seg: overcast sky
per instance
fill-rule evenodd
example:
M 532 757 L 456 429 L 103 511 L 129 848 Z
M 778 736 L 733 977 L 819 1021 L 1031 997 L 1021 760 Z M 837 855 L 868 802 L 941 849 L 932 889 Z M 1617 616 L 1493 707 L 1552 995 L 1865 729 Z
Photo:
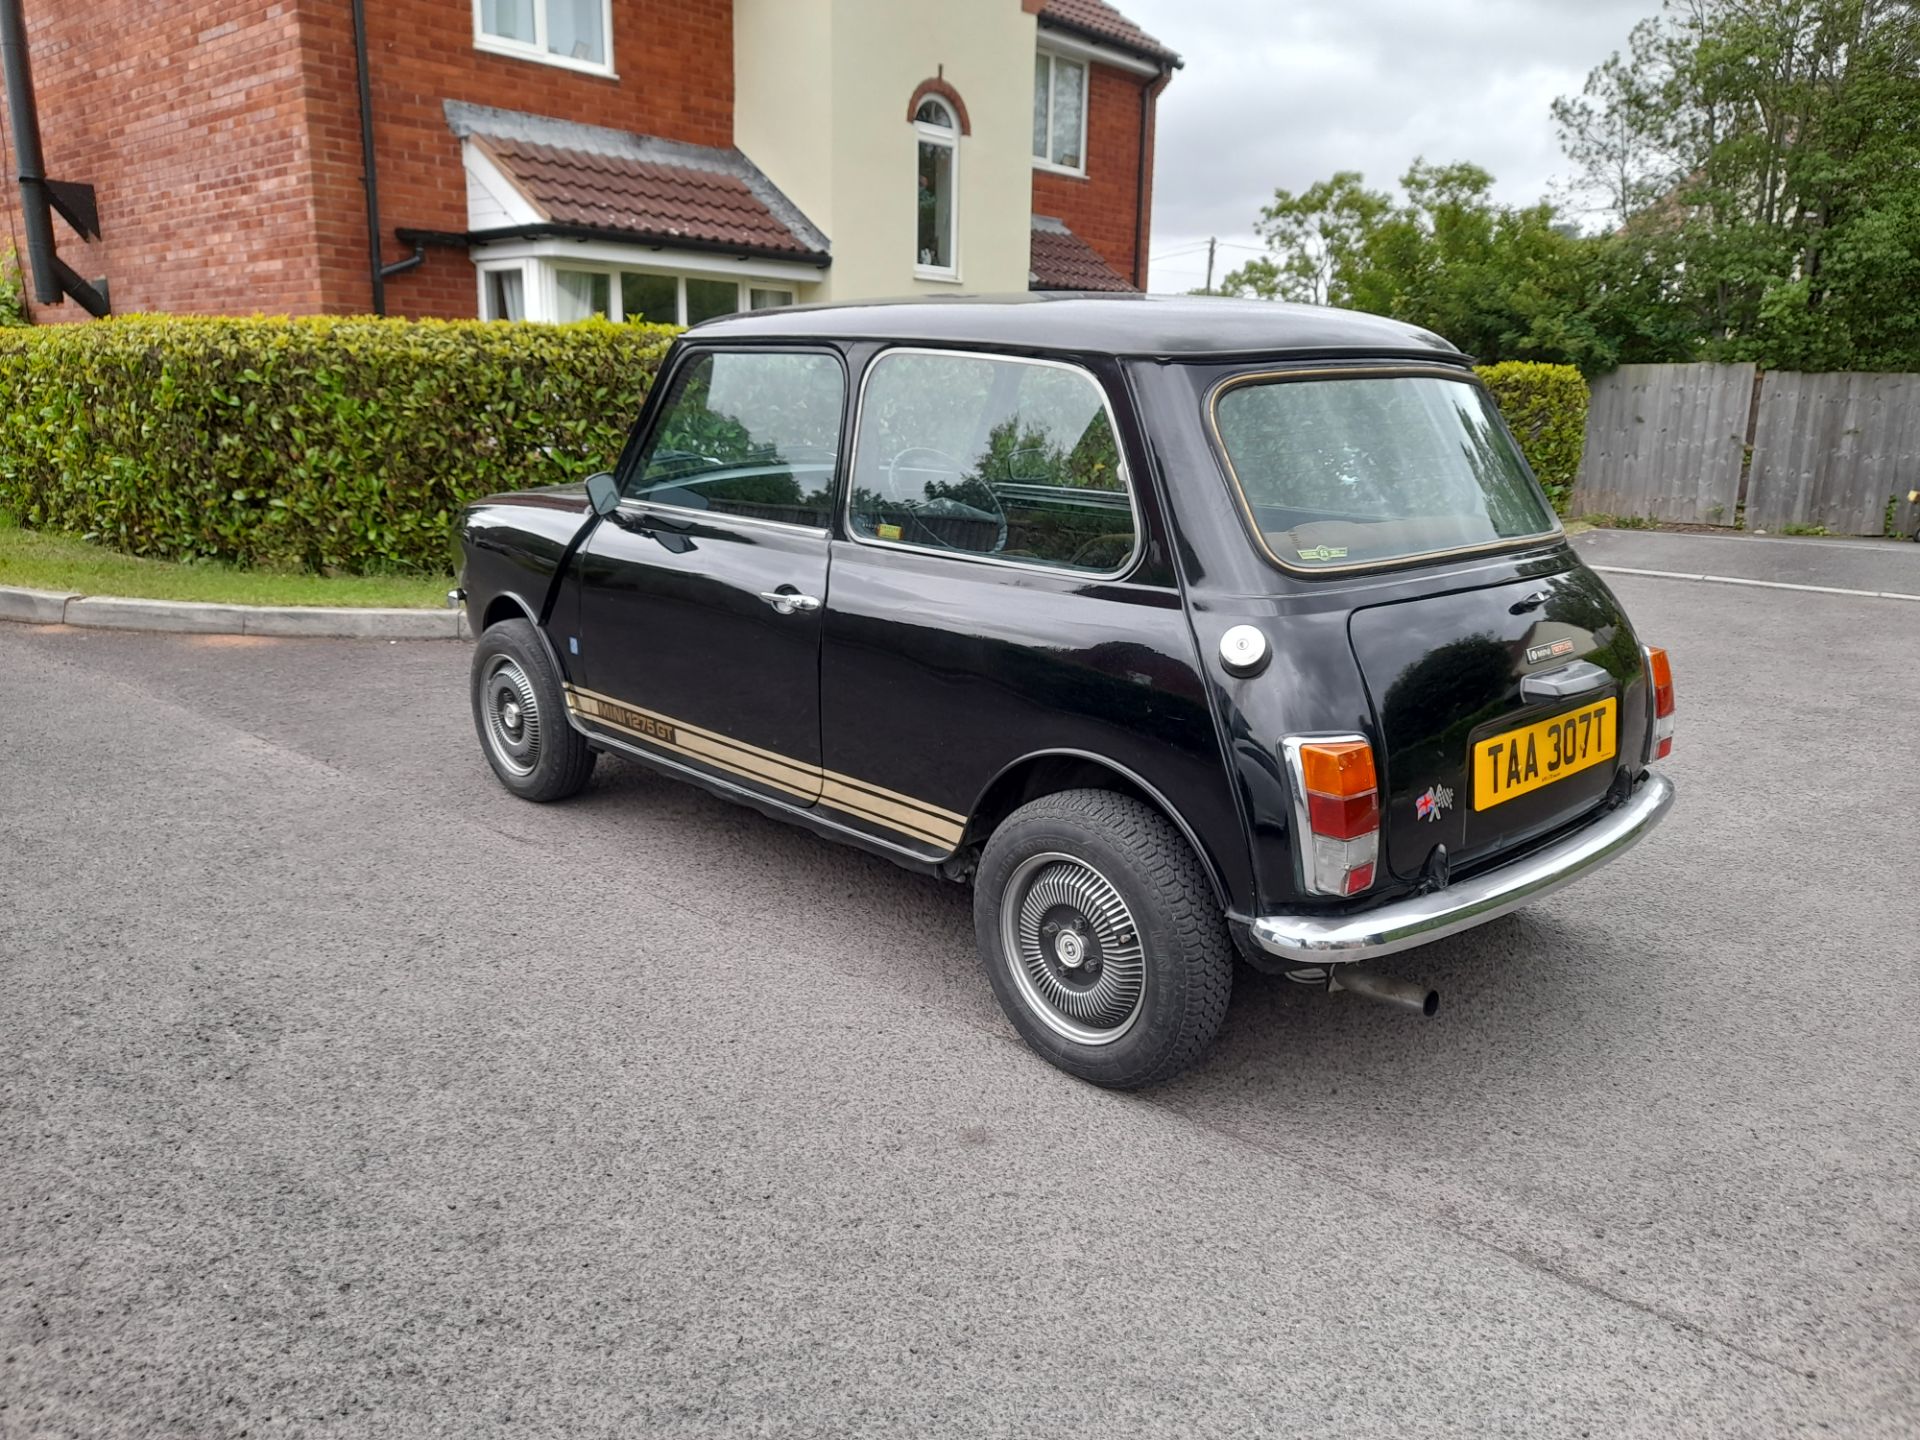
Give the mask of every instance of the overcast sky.
M 1372 188 L 1390 188 L 1417 155 L 1438 163 L 1469 159 L 1495 174 L 1498 199 L 1525 204 L 1541 198 L 1566 171 L 1548 109 L 1556 95 L 1578 93 L 1589 70 L 1626 45 L 1631 25 L 1659 9 L 1659 0 L 1114 0 L 1128 16 L 1186 60 L 1159 102 L 1150 289 L 1181 292 L 1204 284 L 1206 237 L 1220 237 L 1218 276 L 1248 258 L 1257 244 L 1253 223 L 1276 187 L 1297 191 L 1342 169 L 1360 170 Z

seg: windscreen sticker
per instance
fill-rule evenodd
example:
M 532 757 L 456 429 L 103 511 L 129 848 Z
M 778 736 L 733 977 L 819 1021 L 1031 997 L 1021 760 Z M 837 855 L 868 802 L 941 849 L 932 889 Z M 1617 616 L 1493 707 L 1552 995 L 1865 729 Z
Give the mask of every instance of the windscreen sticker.
M 1326 561 L 1346 558 L 1348 554 L 1348 547 L 1333 547 L 1322 544 L 1316 547 L 1296 550 L 1298 557 L 1303 560 L 1316 561 Z

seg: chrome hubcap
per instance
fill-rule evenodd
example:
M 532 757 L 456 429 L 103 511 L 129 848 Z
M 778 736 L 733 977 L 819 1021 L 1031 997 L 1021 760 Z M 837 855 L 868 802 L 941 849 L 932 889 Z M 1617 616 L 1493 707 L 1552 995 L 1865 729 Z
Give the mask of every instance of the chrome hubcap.
M 1137 1020 L 1145 997 L 1145 961 L 1137 927 L 1120 891 L 1097 868 L 1073 856 L 1048 851 L 1023 861 L 1008 879 L 1001 906 L 1002 947 L 1009 974 L 1032 1014 L 1056 1034 L 1081 1044 L 1102 1046 L 1123 1037 Z
M 523 669 L 509 656 L 499 655 L 490 660 L 482 680 L 481 697 L 487 742 L 497 762 L 511 773 L 523 776 L 533 772 L 540 754 L 540 721 L 533 688 Z

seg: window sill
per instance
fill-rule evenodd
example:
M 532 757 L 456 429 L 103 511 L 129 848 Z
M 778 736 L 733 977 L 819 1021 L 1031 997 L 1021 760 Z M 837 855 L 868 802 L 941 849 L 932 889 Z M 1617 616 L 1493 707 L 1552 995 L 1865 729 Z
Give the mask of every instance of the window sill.
M 1064 166 L 1035 157 L 1031 165 L 1035 171 L 1083 181 L 1089 178 L 1084 167 L 1078 169 Z
M 473 46 L 479 52 L 555 67 L 614 81 L 620 78 L 611 65 L 582 60 L 477 34 Z
M 959 284 L 963 282 L 957 269 L 930 268 L 916 265 L 914 271 L 914 278 L 919 281 L 936 283 Z

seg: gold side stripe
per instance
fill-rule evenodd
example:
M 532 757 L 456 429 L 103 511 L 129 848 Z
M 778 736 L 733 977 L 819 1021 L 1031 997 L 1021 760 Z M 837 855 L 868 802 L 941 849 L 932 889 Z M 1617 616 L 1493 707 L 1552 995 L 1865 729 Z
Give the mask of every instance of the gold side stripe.
M 821 774 L 827 782 L 841 786 L 844 790 L 862 792 L 873 798 L 910 809 L 918 813 L 922 818 L 937 823 L 964 827 L 967 817 L 906 794 L 892 791 L 868 781 L 824 769 Z
M 584 718 L 644 742 L 680 753 L 808 800 L 817 800 L 844 812 L 948 851 L 957 846 L 964 831 L 965 817 L 911 797 L 860 780 L 789 759 L 774 752 L 712 732 L 583 687 L 563 686 L 568 706 Z M 637 718 L 651 729 L 624 723 Z
M 820 797 L 821 802 L 874 821 L 949 849 L 959 844 L 963 826 L 934 820 L 906 807 L 872 797 L 827 779 Z
M 810 801 L 818 798 L 819 784 L 817 775 L 807 771 L 729 753 L 717 746 L 704 743 L 699 736 L 689 736 L 687 740 L 671 739 L 622 723 L 609 714 L 603 703 L 588 697 L 576 697 L 569 695 L 568 704 L 579 714 L 595 723 L 642 741 L 700 760 Z
M 923 812 L 927 817 L 961 826 L 965 825 L 967 817 L 907 794 L 890 790 L 860 778 L 807 765 L 783 755 L 640 707 L 626 701 L 581 687 L 567 685 L 568 692 L 642 714 L 687 734 L 703 737 L 716 744 L 722 745 L 820 776 L 855 790 L 865 791 L 872 796 Z
M 669 716 L 648 710 L 631 702 L 580 687 L 568 685 L 567 689 L 574 694 L 646 716 L 689 734 L 701 736 L 711 741 L 770 760 L 810 771 L 817 771 L 817 767 L 809 766 L 776 752 L 758 747 L 722 734 L 689 724 Z

